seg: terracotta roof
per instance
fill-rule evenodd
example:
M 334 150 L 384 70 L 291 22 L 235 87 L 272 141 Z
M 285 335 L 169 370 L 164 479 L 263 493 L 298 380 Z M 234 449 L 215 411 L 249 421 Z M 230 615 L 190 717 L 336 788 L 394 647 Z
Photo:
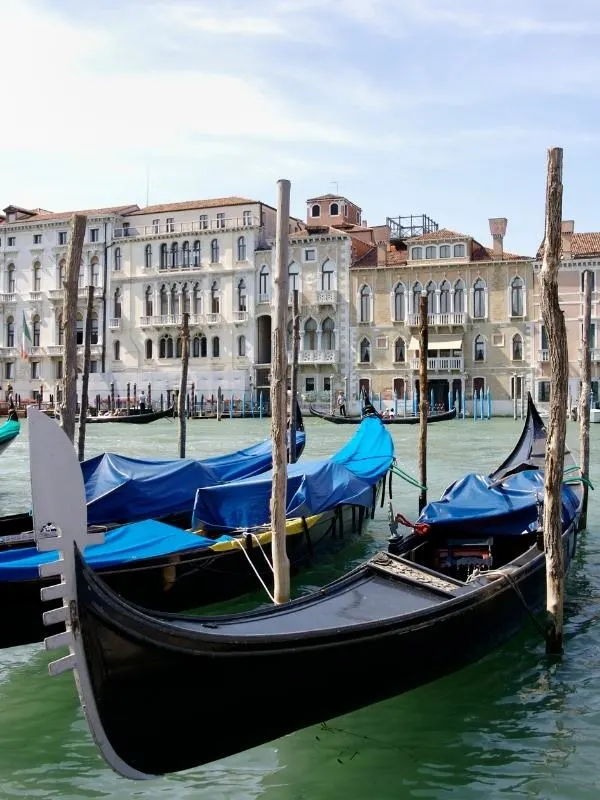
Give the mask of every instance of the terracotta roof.
M 493 249 L 484 246 L 475 240 L 473 242 L 471 261 L 499 261 L 497 260 L 508 261 L 517 260 L 521 261 L 526 260 L 531 260 L 531 256 L 526 256 L 514 254 L 504 250 L 501 259 L 495 256 Z
M 572 256 L 574 258 L 596 257 L 600 255 L 600 232 L 583 232 L 572 234 L 571 246 Z M 543 240 L 537 252 L 537 258 L 543 258 L 543 247 L 544 243 Z
M 135 210 L 130 216 L 156 213 L 181 211 L 212 208 L 226 206 L 245 205 L 258 203 L 259 201 L 241 197 L 233 196 L 228 197 L 201 200 L 151 205 Z
M 386 253 L 386 266 L 393 266 L 406 265 L 407 261 L 407 250 L 391 250 Z
M 60 212 L 50 212 L 40 209 L 38 214 L 37 210 L 30 216 L 21 217 L 17 219 L 15 224 L 22 223 L 32 223 L 50 221 L 63 220 L 67 221 L 75 214 L 82 214 L 90 217 L 107 216 L 126 213 L 131 209 L 136 209 L 139 207 L 134 204 L 127 204 L 118 206 L 92 209 Z M 12 224 L 5 221 L 1 224 Z
M 473 237 L 447 229 L 439 229 L 439 230 L 424 234 L 419 236 L 409 237 L 404 240 L 411 245 L 419 242 L 448 240 L 457 239 L 469 239 Z
M 377 246 L 369 246 L 367 250 L 356 254 L 352 261 L 351 268 L 372 268 L 377 267 Z
M 323 195 L 307 199 L 306 202 L 309 203 L 326 200 L 334 200 L 343 201 L 355 207 L 362 211 L 355 203 L 349 200 L 345 197 L 340 195 L 336 195 L 331 193 L 328 193 Z

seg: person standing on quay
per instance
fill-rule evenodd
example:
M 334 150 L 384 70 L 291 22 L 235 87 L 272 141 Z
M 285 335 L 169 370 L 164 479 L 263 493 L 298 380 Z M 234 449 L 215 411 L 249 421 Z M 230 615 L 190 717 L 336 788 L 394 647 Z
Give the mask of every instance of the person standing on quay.
M 340 416 L 346 416 L 346 399 L 343 391 L 340 390 L 337 399 L 337 404 Z

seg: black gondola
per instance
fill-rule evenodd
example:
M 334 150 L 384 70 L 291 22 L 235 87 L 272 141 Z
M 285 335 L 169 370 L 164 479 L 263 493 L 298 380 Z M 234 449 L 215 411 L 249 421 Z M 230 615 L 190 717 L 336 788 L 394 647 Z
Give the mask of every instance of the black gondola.
M 172 418 L 176 415 L 174 406 L 169 407 L 160 411 L 143 411 L 138 408 L 125 409 L 121 409 L 111 413 L 103 414 L 96 416 L 90 416 L 86 418 L 86 424 L 112 423 L 147 424 L 165 418 Z
M 522 436 L 510 457 L 491 476 L 477 476 L 479 489 L 498 505 L 496 514 L 486 517 L 462 511 L 452 519 L 443 500 L 428 505 L 411 533 L 395 545 L 395 554 L 383 551 L 341 579 L 285 605 L 219 617 L 183 616 L 154 613 L 129 604 L 115 593 L 84 563 L 74 536 L 63 535 L 65 606 L 61 616 L 68 626 L 61 639 L 47 643 L 49 647 L 70 644 L 70 654 L 49 667 L 52 675 L 74 667 L 80 696 L 94 739 L 111 767 L 127 777 L 140 778 L 191 768 L 260 744 L 293 731 L 399 694 L 457 669 L 477 659 L 516 633 L 533 612 L 541 610 L 545 595 L 545 561 L 539 533 L 539 487 L 543 485 L 545 429 L 530 398 Z M 583 492 L 578 480 L 563 487 L 563 541 L 567 565 L 574 553 Z M 461 487 L 471 485 L 467 476 L 447 489 L 445 499 L 455 497 L 459 509 Z M 522 500 L 517 514 L 501 512 L 513 504 L 515 487 Z M 569 451 L 565 452 L 565 468 L 575 469 Z M 531 496 L 522 498 L 528 479 L 532 485 Z
M 311 415 L 335 424 L 359 424 L 365 416 L 347 416 L 331 414 L 319 411 L 310 404 L 309 409 Z M 419 424 L 420 420 L 419 416 L 406 416 L 385 417 L 380 414 L 371 406 L 373 413 L 377 414 L 385 425 L 397 424 L 412 425 Z M 456 408 L 453 408 L 448 411 L 429 415 L 427 420 L 429 424 L 451 420 L 456 417 Z

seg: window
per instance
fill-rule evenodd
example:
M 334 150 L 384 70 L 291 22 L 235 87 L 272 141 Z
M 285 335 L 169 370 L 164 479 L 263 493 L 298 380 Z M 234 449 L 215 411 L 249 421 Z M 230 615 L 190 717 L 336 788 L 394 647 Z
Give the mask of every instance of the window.
M 220 354 L 220 341 L 218 336 L 214 336 L 212 340 L 212 357 L 214 358 L 218 358 Z
M 33 243 L 34 245 L 38 245 L 42 243 L 42 235 L 40 234 L 33 234 Z
M 331 390 L 331 376 L 324 376 L 323 379 L 323 391 L 328 392 L 332 391 Z
M 485 285 L 482 279 L 478 278 L 475 282 L 473 290 L 473 314 L 474 318 L 485 318 Z
M 427 308 L 428 314 L 434 314 L 436 310 L 435 307 L 436 296 L 435 294 L 436 290 L 435 285 L 431 280 L 427 285 L 426 289 L 427 295 Z
M 306 377 L 305 380 L 305 391 L 308 392 L 314 392 L 316 387 L 315 378 L 311 376 L 312 377 Z
M 404 341 L 401 337 L 395 340 L 394 349 L 394 362 L 399 363 L 404 363 L 406 360 L 406 346 Z
M 238 337 L 238 357 L 246 357 L 246 337 L 242 335 Z
M 7 274 L 7 293 L 14 293 L 16 288 L 16 269 L 14 264 L 9 264 Z
M 194 337 L 193 343 L 193 356 L 198 357 L 207 358 L 207 338 L 203 335 Z
M 58 320 L 58 326 L 57 335 L 58 345 L 60 346 L 64 345 L 64 335 L 63 316 L 64 315 L 60 314 Z
M 211 242 L 211 263 L 219 263 L 219 244 L 217 239 L 213 239 Z
M 590 276 L 591 286 L 591 290 L 594 291 L 595 289 L 595 271 L 591 270 L 582 270 L 581 275 L 581 291 L 584 292 L 584 277 L 586 272 L 589 272 Z
M 240 279 L 237 289 L 238 311 L 243 312 L 247 312 L 247 299 L 246 284 L 244 279 Z
M 58 288 L 62 289 L 66 280 L 66 262 L 63 258 L 59 263 L 58 274 Z
M 14 367 L 14 362 L 5 362 L 4 375 L 5 379 L 9 380 L 13 379 Z
M 413 312 L 417 315 L 420 311 L 420 300 L 422 292 L 422 285 L 418 281 L 414 283 L 412 289 L 413 303 Z
M 304 250 L 304 257 L 305 261 L 309 262 L 313 262 L 316 261 L 317 256 L 316 254 L 316 250 L 317 249 L 311 248 Z
M 39 316 L 35 316 L 33 320 L 32 327 L 32 345 L 39 348 L 40 344 L 41 324 Z
M 439 312 L 442 314 L 446 314 L 450 312 L 450 286 L 449 281 L 445 280 L 440 284 L 439 307 Z
M 214 281 L 211 286 L 210 294 L 211 298 L 211 313 L 216 314 L 220 313 L 220 299 L 219 286 L 217 281 Z
M 288 268 L 288 288 L 291 293 L 296 290 L 300 291 L 299 273 L 299 269 L 298 265 L 293 261 Z
M 521 399 L 523 392 L 523 378 L 519 376 L 511 376 L 511 399 Z
M 335 265 L 329 258 L 322 264 L 321 277 L 321 291 L 329 291 L 335 289 Z
M 30 361 L 30 378 L 34 380 L 39 379 L 40 375 L 40 362 L 36 361 Z
M 224 229 L 225 227 L 225 214 L 222 212 L 216 214 L 216 227 L 219 229 Z
M 475 397 L 480 397 L 485 390 L 485 379 L 482 377 L 473 377 L 473 392 Z
M 78 313 L 76 317 L 76 345 L 84 345 L 84 323 L 82 314 Z
M 203 313 L 203 307 L 202 292 L 199 283 L 196 283 L 193 289 L 192 304 L 192 313 L 197 314 Z
M 185 268 L 189 268 L 190 264 L 190 246 L 188 241 L 184 241 L 182 247 L 182 266 Z
M 304 326 L 304 351 L 315 351 L 317 348 L 317 324 L 315 320 L 309 317 Z
M 463 244 L 456 244 L 453 249 L 453 253 L 454 257 L 464 257 L 466 252 L 465 245 Z
M 360 343 L 360 363 L 370 363 L 371 359 L 371 345 L 369 339 L 363 338 Z
M 166 231 L 169 232 L 173 232 L 175 231 L 174 218 L 167 218 L 166 221 Z
M 422 247 L 413 247 L 411 253 L 411 259 L 414 260 L 418 260 L 422 259 L 423 255 L 422 256 L 423 252 Z
M 404 379 L 400 378 L 394 378 L 393 383 L 393 389 L 394 395 L 396 399 L 400 400 L 404 399 L 405 393 L 405 383 Z
M 35 262 L 33 266 L 33 291 L 37 292 L 41 291 L 41 266 L 39 262 Z
M 332 318 L 329 317 L 324 320 L 322 324 L 321 349 L 331 351 L 335 350 L 335 324 Z
M 14 236 L 8 236 L 7 239 L 7 246 L 10 247 L 16 247 L 16 237 Z
M 172 358 L 174 353 L 173 346 L 173 341 L 172 337 L 168 335 L 161 336 L 159 343 L 159 359 Z
M 118 248 L 115 248 L 114 257 L 114 270 L 116 271 L 120 271 L 121 269 L 121 251 L 120 247 L 116 247 Z
M 522 317 L 524 314 L 523 289 L 524 284 L 522 279 L 519 277 L 515 277 L 511 283 L 511 316 L 516 317 Z
M 63 378 L 63 363 L 62 359 L 58 359 L 55 363 L 55 376 L 58 380 Z
M 90 269 L 91 285 L 98 288 L 100 281 L 100 267 L 98 258 L 94 257 L 90 264 Z
M 97 345 L 99 340 L 98 329 L 98 319 L 97 314 L 93 313 L 90 319 L 90 343 L 93 345 Z
M 15 346 L 15 332 L 14 317 L 8 317 L 6 325 L 6 347 L 11 348 Z
M 121 291 L 118 287 L 114 292 L 113 299 L 113 317 L 119 319 L 121 318 L 122 309 L 121 302 Z
M 115 340 L 113 344 L 113 356 L 115 361 L 119 361 L 120 359 L 120 342 L 119 340 Z
M 157 235 L 160 231 L 160 219 L 154 219 L 152 222 L 152 232 Z
M 169 266 L 173 269 L 179 266 L 179 255 L 178 244 L 177 242 L 173 242 L 170 249 L 170 253 Z
M 200 266 L 201 262 L 201 244 L 199 240 L 195 240 L 193 247 L 193 266 L 196 268 Z
M 540 334 L 541 350 L 548 350 L 548 341 L 547 332 L 544 324 L 540 325 Z
M 439 258 L 442 259 L 450 258 L 451 253 L 449 245 L 442 245 L 439 249 Z
M 311 216 L 314 217 L 320 217 L 321 213 L 320 205 L 318 204 L 313 204 L 312 208 L 311 209 Z
M 371 288 L 367 285 L 363 285 L 360 290 L 359 297 L 360 304 L 359 309 L 359 322 L 366 323 L 371 321 Z
M 550 381 L 546 380 L 538 381 L 538 401 L 543 402 L 550 402 Z
M 99 371 L 98 368 L 98 361 L 96 360 L 90 360 L 90 373 L 96 373 Z
M 82 264 L 81 264 L 79 269 L 78 280 L 78 289 L 82 289 L 84 285 L 85 269 L 84 265 Z
M 182 356 L 183 347 L 182 343 L 182 339 L 183 338 L 179 337 L 176 340 L 176 347 L 175 354 L 177 358 L 181 358 Z
M 434 259 L 436 255 L 436 250 L 435 246 L 427 246 L 425 250 L 425 258 L 428 259 Z
M 240 236 L 237 241 L 237 261 L 246 261 L 246 241 L 244 236 Z
M 403 284 L 399 283 L 394 287 L 393 303 L 394 301 L 393 310 L 393 321 L 400 322 L 404 321 L 406 316 L 405 289 Z
M 522 338 L 520 334 L 515 334 L 512 339 L 512 359 L 515 360 L 519 360 L 519 361 L 523 359 L 523 342 Z
M 474 341 L 474 360 L 479 362 L 485 360 L 485 342 L 482 336 L 478 335 Z
M 160 308 L 159 312 L 161 316 L 166 316 L 169 312 L 168 293 L 167 288 L 163 283 L 160 290 L 159 297 Z
M 179 294 L 177 285 L 172 285 L 170 291 L 170 313 L 173 315 L 179 315 L 180 311 L 179 306 Z
M 248 226 L 252 225 L 252 218 L 251 211 L 246 209 L 243 213 L 243 224 L 244 226 Z
M 464 313 L 464 282 L 460 279 L 455 282 L 454 288 L 454 313 Z
M 208 229 L 208 215 L 206 214 L 201 214 L 199 217 L 199 226 L 200 230 L 204 230 Z
M 145 247 L 144 256 L 144 265 L 146 269 L 150 269 L 152 266 L 152 245 L 148 243 Z
M 167 269 L 168 251 L 167 244 L 163 242 L 160 246 L 160 259 L 159 263 L 160 269 Z
M 339 207 L 338 203 L 331 203 L 330 206 L 330 215 L 333 216 L 338 216 L 339 214 Z
M 59 231 L 57 235 L 58 241 L 58 245 L 66 245 L 67 243 L 67 231 Z
M 262 265 L 260 270 L 259 277 L 259 295 L 262 295 L 263 298 L 267 296 L 269 292 L 269 270 L 266 265 Z
M 89 231 L 89 241 L 93 243 L 97 243 L 99 240 L 99 228 L 91 228 Z

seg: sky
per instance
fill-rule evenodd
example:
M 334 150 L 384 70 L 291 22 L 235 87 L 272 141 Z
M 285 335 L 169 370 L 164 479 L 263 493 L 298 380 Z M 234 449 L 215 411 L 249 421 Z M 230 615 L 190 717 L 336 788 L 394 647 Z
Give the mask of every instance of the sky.
M 505 250 L 525 255 L 534 254 L 543 236 L 547 148 L 563 147 L 564 219 L 575 219 L 575 232 L 600 230 L 595 193 L 600 162 L 600 3 L 596 0 L 363 0 L 89 0 L 4 0 L 1 10 L 4 69 L 0 161 L 1 208 L 11 204 L 60 211 L 133 203 L 159 203 L 237 195 L 275 204 L 277 179 L 291 180 L 291 213 L 305 219 L 305 199 L 333 191 L 360 205 L 369 224 L 384 224 L 386 217 L 426 213 L 443 227 L 466 233 L 490 246 L 489 217 L 508 217 Z

